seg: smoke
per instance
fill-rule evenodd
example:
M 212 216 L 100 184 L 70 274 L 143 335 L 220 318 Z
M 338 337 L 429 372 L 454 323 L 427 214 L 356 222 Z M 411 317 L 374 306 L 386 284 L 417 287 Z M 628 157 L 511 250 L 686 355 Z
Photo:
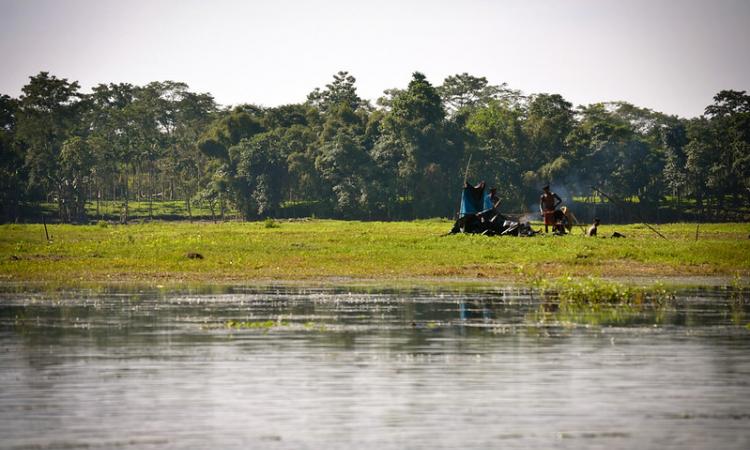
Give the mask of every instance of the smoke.
M 557 194 L 562 200 L 561 206 L 572 203 L 573 199 L 573 195 L 565 186 L 556 184 L 551 184 L 550 187 L 551 191 Z

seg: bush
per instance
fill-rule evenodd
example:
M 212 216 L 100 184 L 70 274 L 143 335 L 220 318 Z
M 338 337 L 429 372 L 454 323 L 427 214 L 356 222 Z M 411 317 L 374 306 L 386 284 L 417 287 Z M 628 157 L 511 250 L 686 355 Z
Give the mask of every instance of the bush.
M 267 228 L 279 228 L 280 226 L 274 219 L 270 218 L 266 218 L 264 222 L 264 227 Z

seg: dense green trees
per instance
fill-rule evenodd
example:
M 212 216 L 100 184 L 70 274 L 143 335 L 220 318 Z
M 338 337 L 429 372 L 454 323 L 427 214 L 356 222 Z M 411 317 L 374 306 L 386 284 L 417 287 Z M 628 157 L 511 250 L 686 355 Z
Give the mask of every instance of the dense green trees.
M 62 220 L 68 220 L 64 213 L 69 209 L 65 203 L 72 200 L 70 196 L 74 191 L 68 184 L 72 181 L 65 177 L 61 165 L 63 145 L 67 139 L 81 132 L 84 124 L 79 118 L 83 105 L 77 82 L 70 82 L 66 79 L 59 79 L 44 72 L 32 77 L 29 83 L 23 88 L 18 107 L 15 125 L 15 137 L 24 156 L 24 164 L 28 174 L 26 189 L 31 192 L 32 198 L 56 198 Z
M 465 73 L 449 76 L 437 87 L 416 71 L 407 86 L 387 90 L 375 107 L 358 95 L 355 78 L 345 71 L 335 74 L 331 83 L 312 91 L 304 103 L 267 108 L 248 104 L 221 110 L 209 94 L 192 92 L 183 82 L 166 81 L 137 86 L 125 83 L 99 85 L 84 94 L 78 84 L 43 72 L 31 77 L 18 99 L 0 95 L 0 221 L 33 218 L 35 205 L 54 203 L 61 221 L 87 222 L 86 206 L 109 200 L 121 205 L 121 220 L 128 220 L 130 201 L 183 200 L 189 215 L 195 201 L 207 206 L 218 216 L 231 208 L 247 219 L 295 215 L 312 215 L 350 218 L 395 219 L 454 215 L 463 177 L 497 186 L 506 211 L 533 210 L 541 184 L 550 183 L 570 200 L 593 195 L 592 185 L 649 210 L 666 205 L 692 205 L 703 213 L 727 217 L 732 211 L 747 211 L 750 188 L 750 97 L 744 91 L 720 91 L 701 117 L 686 119 L 670 116 L 622 102 L 585 105 L 576 108 L 559 94 L 528 95 Z
M 457 152 L 453 141 L 449 139 L 446 123 L 446 113 L 436 88 L 431 85 L 423 74 L 416 72 L 406 89 L 394 97 L 391 109 L 384 117 L 381 129 L 381 137 L 395 147 L 390 156 L 395 159 L 391 164 L 398 167 L 397 178 L 398 194 L 411 202 L 413 216 L 449 215 L 451 210 L 450 193 L 455 194 L 458 173 L 456 169 L 462 156 Z
M 6 95 L 0 95 L 0 221 L 11 220 L 20 216 L 19 206 L 25 195 L 28 183 L 28 174 L 24 161 L 23 147 L 15 142 L 17 131 L 16 122 L 18 111 L 18 101 Z

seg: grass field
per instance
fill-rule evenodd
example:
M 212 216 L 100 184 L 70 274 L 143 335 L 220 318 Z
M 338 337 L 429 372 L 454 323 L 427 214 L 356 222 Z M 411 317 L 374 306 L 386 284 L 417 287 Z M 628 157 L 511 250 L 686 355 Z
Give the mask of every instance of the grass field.
M 270 223 L 258 222 L 234 222 L 216 223 L 159 222 L 125 225 L 48 225 L 51 242 L 46 241 L 43 225 L 0 225 L 0 282 L 39 282 L 63 285 L 116 282 L 134 282 L 154 284 L 201 283 L 238 283 L 268 281 L 312 281 L 371 280 L 392 283 L 416 281 L 482 281 L 527 282 L 534 279 L 566 276 L 589 276 L 617 279 L 637 279 L 706 277 L 747 277 L 750 273 L 750 224 L 701 224 L 696 241 L 696 224 L 671 224 L 658 227 L 668 240 L 659 237 L 643 224 L 600 226 L 600 235 L 608 236 L 615 230 L 625 235 L 624 239 L 586 238 L 580 229 L 565 237 L 546 235 L 529 238 L 459 235 L 443 236 L 453 224 L 444 220 L 404 222 L 360 222 L 308 220 Z M 203 258 L 189 258 L 187 253 L 199 253 Z
M 123 210 L 122 201 L 100 201 L 98 215 L 95 202 L 88 201 L 86 205 L 86 214 L 90 221 L 105 220 L 119 220 Z M 154 201 L 151 205 L 151 213 L 154 218 L 183 219 L 188 221 L 189 217 L 185 201 Z M 145 201 L 130 201 L 128 205 L 129 218 L 149 218 L 149 203 Z M 40 203 L 38 207 L 38 213 L 54 219 L 59 216 L 57 203 Z M 191 208 L 191 213 L 194 218 L 199 217 L 207 219 L 211 217 L 211 210 L 202 203 L 192 203 Z M 234 217 L 238 216 L 237 210 L 229 209 L 224 213 L 228 217 Z M 219 210 L 217 205 L 215 213 L 218 217 Z

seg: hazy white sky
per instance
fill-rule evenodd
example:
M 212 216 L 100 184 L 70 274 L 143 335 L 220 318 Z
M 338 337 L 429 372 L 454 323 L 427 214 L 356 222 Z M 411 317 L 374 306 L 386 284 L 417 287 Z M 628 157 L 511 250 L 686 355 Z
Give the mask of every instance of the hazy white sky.
M 406 86 L 413 71 L 420 70 L 437 86 L 448 75 L 465 72 L 530 93 L 559 93 L 576 105 L 602 101 L 623 100 L 671 114 L 697 117 L 720 89 L 750 90 L 750 0 L 453 0 L 373 0 L 169 1 L 77 0 L 0 0 L 0 92 L 17 97 L 29 76 L 44 70 L 80 83 L 85 90 L 101 82 L 130 82 L 136 84 L 168 79 L 187 82 L 193 90 L 212 93 L 220 104 L 254 103 L 269 106 L 304 101 L 309 92 L 328 83 L 339 69 L 355 75 L 360 96 L 374 100 L 387 88 Z

